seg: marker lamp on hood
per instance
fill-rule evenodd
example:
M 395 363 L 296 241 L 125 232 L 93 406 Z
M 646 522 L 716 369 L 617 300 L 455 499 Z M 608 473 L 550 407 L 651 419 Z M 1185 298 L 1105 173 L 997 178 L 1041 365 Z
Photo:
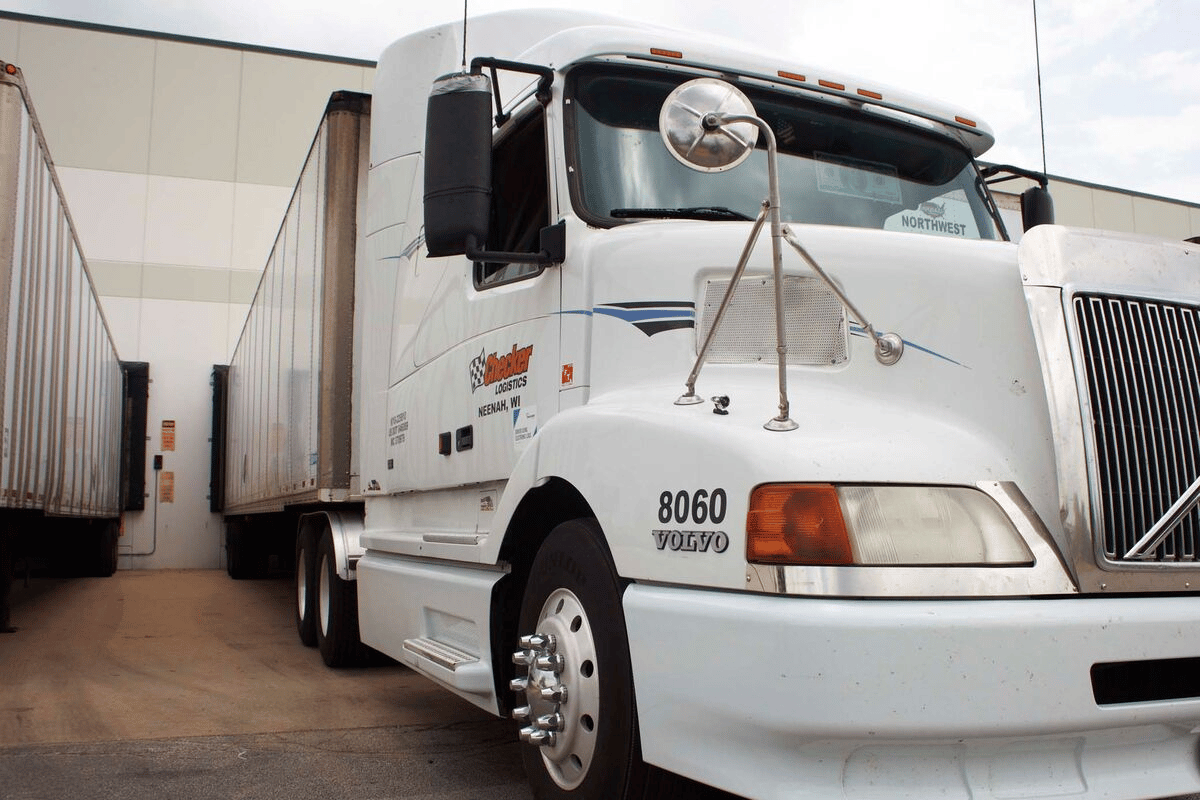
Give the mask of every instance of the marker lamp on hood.
M 998 505 L 980 490 L 964 487 L 913 486 L 834 486 L 827 484 L 771 484 L 757 487 L 752 494 L 747 520 L 747 559 L 750 563 L 819 566 L 842 565 L 885 566 L 1004 566 L 1031 565 L 1034 560 L 1031 551 Z

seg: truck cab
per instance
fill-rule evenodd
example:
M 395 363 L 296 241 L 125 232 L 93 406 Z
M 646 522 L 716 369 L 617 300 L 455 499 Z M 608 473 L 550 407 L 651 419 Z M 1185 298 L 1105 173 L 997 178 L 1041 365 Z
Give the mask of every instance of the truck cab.
M 1196 247 L 1040 225 L 1012 244 L 977 161 L 994 139 L 978 118 L 889 87 L 668 31 L 534 13 L 483 18 L 471 32 L 471 62 L 458 64 L 461 31 L 450 25 L 398 41 L 379 63 L 356 294 L 358 443 L 364 511 L 357 576 L 362 639 L 492 712 L 516 717 L 536 797 L 648 797 L 646 763 L 754 798 L 876 795 L 878 785 L 904 785 L 913 797 L 954 789 L 964 796 L 1142 796 L 1200 789 L 1196 751 L 1200 717 L 1197 540 L 1195 337 L 1190 321 L 1200 300 Z M 692 114 L 697 139 L 673 154 L 671 114 Z M 707 135 L 739 142 L 738 163 L 706 160 Z M 693 80 L 712 88 L 703 108 L 678 100 Z

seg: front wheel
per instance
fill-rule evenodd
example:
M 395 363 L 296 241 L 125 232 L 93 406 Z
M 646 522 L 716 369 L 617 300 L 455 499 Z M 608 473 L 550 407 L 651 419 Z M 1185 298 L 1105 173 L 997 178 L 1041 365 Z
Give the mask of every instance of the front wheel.
M 520 695 L 514 716 L 525 725 L 521 732 L 524 765 L 536 800 L 631 800 L 642 797 L 645 769 L 640 756 L 629 649 L 621 602 L 621 586 L 595 520 L 573 520 L 557 526 L 542 545 L 533 562 L 520 613 L 521 639 L 513 660 L 524 668 L 511 686 Z

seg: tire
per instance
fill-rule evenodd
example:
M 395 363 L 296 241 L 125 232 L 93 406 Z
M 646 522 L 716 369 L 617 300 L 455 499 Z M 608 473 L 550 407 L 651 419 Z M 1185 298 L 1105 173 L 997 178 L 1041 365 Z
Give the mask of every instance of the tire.
M 318 645 L 316 616 L 317 592 L 316 587 L 317 583 L 316 562 L 317 537 L 310 527 L 305 527 L 298 533 L 296 543 L 295 568 L 296 625 L 299 637 L 302 643 L 310 648 Z
M 317 645 L 325 665 L 336 668 L 366 665 L 371 651 L 360 642 L 357 603 L 357 587 L 355 582 L 341 579 L 337 572 L 337 561 L 330 530 L 326 528 L 317 546 L 315 608 Z
M 519 632 L 555 636 L 554 652 L 543 646 L 539 654 L 564 659 L 557 667 L 518 667 L 528 681 L 516 704 L 531 709 L 522 732 L 522 757 L 533 795 L 538 800 L 635 800 L 643 797 L 646 770 L 641 758 L 628 643 L 621 602 L 622 588 L 595 519 L 569 521 L 554 528 L 534 558 L 520 611 Z M 549 726 L 556 731 L 552 743 L 536 744 L 538 718 L 561 716 Z M 541 689 L 558 684 L 566 688 L 566 699 L 559 702 L 541 697 Z M 537 642 L 519 651 L 539 652 Z
M 227 570 L 230 577 L 238 580 L 262 578 L 266 576 L 269 562 L 269 555 L 259 537 L 252 536 L 247 532 L 245 523 L 233 522 L 226 522 L 226 531 Z
M 110 577 L 117 571 L 118 562 L 119 522 L 109 521 L 100 523 L 101 529 L 98 533 L 90 532 L 94 538 L 94 557 L 88 574 L 94 577 Z

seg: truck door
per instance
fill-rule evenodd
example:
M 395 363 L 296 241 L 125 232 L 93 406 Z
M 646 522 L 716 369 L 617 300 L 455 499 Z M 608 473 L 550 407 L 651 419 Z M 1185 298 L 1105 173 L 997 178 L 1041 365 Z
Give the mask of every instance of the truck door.
M 461 257 L 427 259 L 418 270 L 442 272 L 412 342 L 413 373 L 395 383 L 389 393 L 389 419 L 408 434 L 391 459 L 405 471 L 388 482 L 393 490 L 432 488 L 506 479 L 536 429 L 558 409 L 560 267 L 510 263 L 472 263 Z M 493 192 L 487 251 L 537 252 L 540 230 L 551 223 L 552 209 L 545 111 L 533 102 L 496 132 L 493 151 Z

